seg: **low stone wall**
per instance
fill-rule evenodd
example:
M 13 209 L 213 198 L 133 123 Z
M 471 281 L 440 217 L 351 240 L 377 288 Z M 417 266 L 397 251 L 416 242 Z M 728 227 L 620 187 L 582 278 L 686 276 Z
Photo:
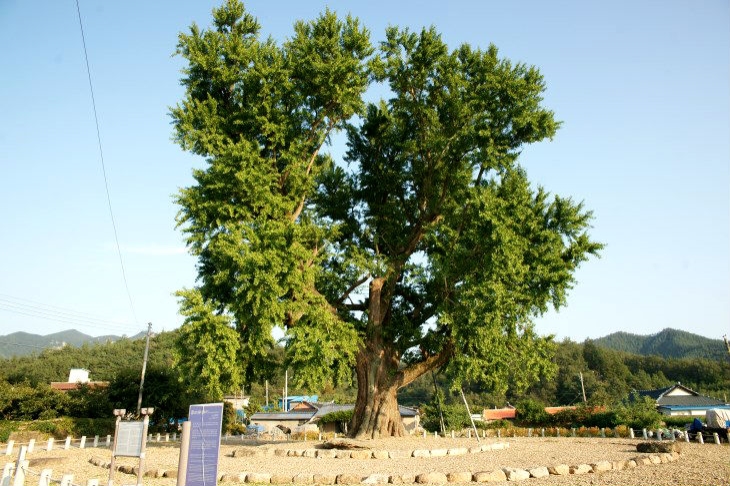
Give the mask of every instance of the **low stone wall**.
M 349 459 L 401 459 L 410 457 L 419 458 L 454 456 L 472 454 L 495 450 L 501 450 L 509 447 L 509 443 L 503 442 L 497 442 L 469 447 L 402 450 L 386 450 L 372 449 L 352 450 L 330 449 L 274 449 L 274 455 L 280 457 L 295 457 Z M 233 452 L 233 457 L 244 457 L 253 453 L 248 449 L 240 449 Z
M 351 484 L 411 484 L 482 483 L 506 481 L 518 481 L 555 475 L 561 476 L 604 473 L 613 470 L 618 471 L 673 462 L 681 456 L 676 452 L 640 455 L 628 460 L 610 461 L 604 460 L 588 464 L 562 464 L 536 467 L 529 469 L 512 468 L 508 467 L 486 471 L 463 471 L 392 474 L 373 474 L 365 476 L 354 474 L 338 474 L 334 473 L 289 475 L 284 473 L 256 473 L 222 474 L 219 478 L 219 482 L 224 483 L 289 484 L 318 484 L 322 485 Z M 178 471 L 149 470 L 144 475 L 149 477 L 176 477 Z M 96 458 L 91 458 L 88 462 L 101 467 L 109 468 L 109 462 Z M 128 474 L 136 474 L 136 468 L 128 466 L 118 466 L 118 471 Z M 346 451 L 350 452 L 376 452 L 374 451 Z M 432 449 L 431 454 L 434 450 L 441 454 L 440 449 Z M 430 456 L 411 456 L 409 457 L 428 457 Z

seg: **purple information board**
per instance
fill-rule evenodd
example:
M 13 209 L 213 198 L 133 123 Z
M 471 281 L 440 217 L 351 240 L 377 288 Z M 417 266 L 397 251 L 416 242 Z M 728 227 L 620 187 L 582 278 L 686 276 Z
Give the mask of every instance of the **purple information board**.
M 186 486 L 216 486 L 220 445 L 223 410 L 223 403 L 215 403 L 213 404 L 191 405 L 189 409 L 190 433 L 190 442 L 186 472 Z

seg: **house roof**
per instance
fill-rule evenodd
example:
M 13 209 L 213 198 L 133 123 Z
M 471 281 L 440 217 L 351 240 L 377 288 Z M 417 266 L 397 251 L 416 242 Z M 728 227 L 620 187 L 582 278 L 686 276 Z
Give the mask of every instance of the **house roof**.
M 253 414 L 250 418 L 251 421 L 285 421 L 302 420 L 307 421 L 311 419 L 315 412 L 308 411 L 306 412 L 288 412 L 270 413 L 260 412 Z
M 679 383 L 665 388 L 651 390 L 637 390 L 638 396 L 646 396 L 656 401 L 657 407 L 670 409 L 675 408 L 705 408 L 722 407 L 729 404 L 721 400 L 700 394 Z M 672 393 L 678 391 L 683 392 L 683 394 L 673 395 Z
M 104 388 L 109 386 L 109 382 L 96 381 L 94 382 L 89 382 L 83 383 L 77 382 L 73 383 L 65 382 L 51 382 L 50 387 L 55 390 L 65 392 L 79 389 L 83 386 L 87 386 L 89 388 Z
M 309 403 L 317 410 L 296 411 L 272 413 L 260 412 L 253 414 L 249 419 L 253 421 L 256 420 L 260 421 L 265 420 L 277 421 L 288 420 L 303 420 L 316 422 L 321 416 L 338 411 L 349 410 L 354 410 L 354 404 L 316 403 Z M 413 417 L 418 415 L 418 411 L 415 409 L 399 405 L 399 410 L 401 417 Z
M 330 403 L 326 404 L 320 404 L 320 408 L 316 414 L 317 417 L 320 417 L 329 413 L 354 409 L 354 404 L 339 404 Z M 400 405 L 398 406 L 401 417 L 413 417 L 418 415 L 418 411 L 416 409 Z
M 502 408 L 500 409 L 484 409 L 482 415 L 484 420 L 495 420 L 510 419 L 514 419 L 516 415 L 516 408 Z
M 700 394 L 679 383 L 663 388 L 648 390 L 637 390 L 636 392 L 641 396 L 647 396 L 655 400 L 659 400 L 669 394 L 675 391 L 682 391 L 687 393 L 690 395 L 698 395 Z
M 574 410 L 577 408 L 574 406 L 557 406 L 553 407 L 545 407 L 545 412 L 551 415 L 553 415 L 561 412 L 567 410 Z

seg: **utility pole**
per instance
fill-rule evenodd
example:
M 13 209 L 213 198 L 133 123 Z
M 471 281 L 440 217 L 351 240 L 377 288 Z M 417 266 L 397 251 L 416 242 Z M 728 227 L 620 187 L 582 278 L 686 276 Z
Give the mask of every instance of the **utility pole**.
M 139 416 L 141 411 L 142 398 L 147 362 L 148 358 L 149 346 L 152 325 L 150 321 L 148 324 L 148 329 L 146 338 L 146 342 L 144 354 L 140 385 L 138 398 L 137 405 L 137 416 Z
M 583 377 L 582 372 L 579 372 L 580 379 L 582 392 L 583 402 L 585 403 L 587 402 L 584 385 Z

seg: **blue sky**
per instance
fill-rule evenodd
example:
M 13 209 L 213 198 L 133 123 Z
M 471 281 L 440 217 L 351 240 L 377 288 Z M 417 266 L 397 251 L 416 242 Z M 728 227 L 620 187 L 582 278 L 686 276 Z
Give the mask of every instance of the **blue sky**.
M 583 201 L 594 213 L 592 236 L 608 245 L 601 258 L 583 264 L 565 308 L 537 320 L 539 332 L 579 341 L 621 331 L 650 335 L 670 326 L 717 339 L 730 330 L 730 4 L 726 1 L 534 1 L 246 2 L 247 9 L 259 18 L 264 33 L 282 42 L 296 19 L 311 19 L 326 8 L 359 16 L 377 42 L 388 25 L 437 27 L 452 48 L 464 42 L 485 48 L 492 42 L 511 60 L 538 66 L 547 81 L 545 103 L 564 124 L 554 140 L 525 148 L 521 160 L 532 180 L 549 191 Z M 195 283 L 195 261 L 186 254 L 180 233 L 174 227 L 175 206 L 172 199 L 178 188 L 191 184 L 191 168 L 201 162 L 173 145 L 167 109 L 183 97 L 179 81 L 182 59 L 172 56 L 178 36 L 193 21 L 207 27 L 215 1 L 115 2 L 80 0 L 108 184 L 131 300 L 127 296 L 107 203 L 75 0 L 42 1 L 2 0 L 0 4 L 0 45 L 4 46 L 0 71 L 0 334 L 22 331 L 44 334 L 72 328 L 91 334 L 136 334 L 152 322 L 154 331 L 175 329 L 181 322 L 173 292 Z

